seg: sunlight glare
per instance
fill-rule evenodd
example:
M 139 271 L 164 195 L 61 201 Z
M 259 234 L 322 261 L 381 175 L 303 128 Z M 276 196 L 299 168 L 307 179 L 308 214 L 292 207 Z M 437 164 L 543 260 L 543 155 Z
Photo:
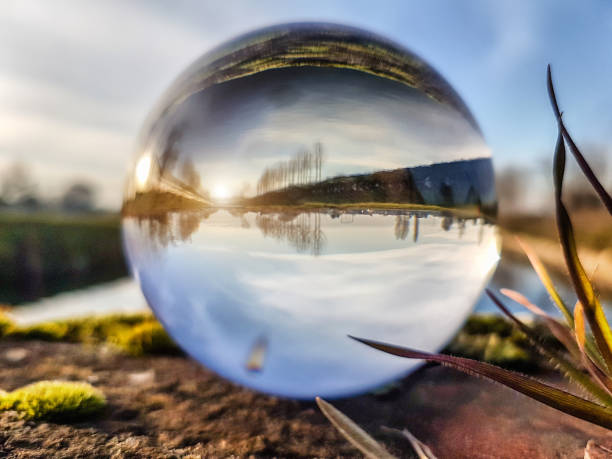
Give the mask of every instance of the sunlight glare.
M 149 155 L 145 155 L 138 160 L 135 170 L 136 183 L 139 188 L 143 188 L 146 184 L 148 180 L 151 169 L 151 158 Z
M 226 199 L 230 197 L 230 193 L 226 186 L 222 184 L 218 184 L 213 188 L 212 193 L 213 198 L 220 199 Z

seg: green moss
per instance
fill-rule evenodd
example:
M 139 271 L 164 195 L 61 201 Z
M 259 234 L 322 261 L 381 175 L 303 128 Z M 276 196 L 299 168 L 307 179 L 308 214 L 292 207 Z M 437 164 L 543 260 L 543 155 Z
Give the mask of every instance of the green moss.
M 14 323 L 10 318 L 5 315 L 1 313 L 0 314 L 0 337 L 3 337 L 11 334 L 14 330 L 16 328 Z
M 73 420 L 91 417 L 101 413 L 106 405 L 106 400 L 102 392 L 87 383 L 77 382 L 49 381 L 41 381 L 23 387 L 8 393 L 0 394 L 0 410 L 14 410 L 19 412 L 27 419 Z
M 60 322 L 47 322 L 43 323 L 37 324 L 31 326 L 15 328 L 10 334 L 11 337 L 22 339 L 36 339 L 46 341 L 61 341 L 65 339 L 68 329 L 67 324 Z
M 499 316 L 474 314 L 470 317 L 462 329 L 443 352 L 455 355 L 483 361 L 506 368 L 526 370 L 532 370 L 537 369 L 543 365 L 543 360 L 524 334 L 513 326 L 510 322 Z M 554 347 L 561 348 L 560 344 L 550 333 L 546 326 L 536 321 L 531 327 L 542 342 Z
M 23 340 L 34 339 L 48 341 L 86 342 L 93 343 L 107 341 L 111 338 L 123 334 L 134 326 L 154 319 L 153 315 L 146 313 L 140 314 L 97 316 L 75 319 L 46 322 L 25 327 L 15 327 L 6 335 Z
M 139 314 L 117 314 L 105 316 L 96 316 L 66 321 L 70 330 L 66 336 L 67 340 L 74 342 L 103 342 L 111 340 L 115 337 L 121 335 L 135 326 L 147 322 L 156 320 L 150 313 L 141 313 Z
M 482 334 L 469 334 L 461 331 L 455 338 L 445 349 L 446 353 L 483 361 L 507 368 L 521 368 L 525 369 L 530 368 L 537 367 L 539 363 L 539 359 L 536 355 L 531 353 L 528 347 L 516 342 L 512 339 L 508 337 L 502 337 L 496 333 Z
M 462 330 L 463 331 L 471 335 L 495 333 L 501 336 L 506 337 L 512 335 L 514 328 L 509 322 L 499 315 L 494 315 L 474 314 L 468 318 Z
M 27 340 L 60 341 L 90 343 L 109 343 L 132 355 L 139 356 L 146 354 L 179 354 L 180 350 L 164 330 L 160 323 L 156 321 L 153 315 L 149 313 L 141 313 L 137 314 L 98 316 L 60 321 L 47 322 L 25 327 L 8 326 L 6 336 L 17 339 Z
M 180 353 L 180 349 L 176 345 L 169 336 L 159 322 L 153 321 L 149 321 L 138 325 L 126 331 L 120 335 L 116 336 L 116 345 L 129 354 L 136 356 L 140 356 L 146 354 L 175 354 Z

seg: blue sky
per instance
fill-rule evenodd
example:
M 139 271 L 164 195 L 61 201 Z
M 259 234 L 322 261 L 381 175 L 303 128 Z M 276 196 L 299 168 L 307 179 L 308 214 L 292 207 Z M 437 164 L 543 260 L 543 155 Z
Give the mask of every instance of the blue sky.
M 550 157 L 556 134 L 545 90 L 545 66 L 552 62 L 559 96 L 568 126 L 580 144 L 612 153 L 612 3 L 605 0 L 575 1 L 475 1 L 274 1 L 270 0 L 210 2 L 184 1 L 161 2 L 145 1 L 52 1 L 4 0 L 0 5 L 0 171 L 18 159 L 28 164 L 43 193 L 59 194 L 67 181 L 86 179 L 98 187 L 101 205 L 118 208 L 126 168 L 134 152 L 135 140 L 141 124 L 160 94 L 185 67 L 210 48 L 245 31 L 274 23 L 308 20 L 338 22 L 365 28 L 397 41 L 427 59 L 457 89 L 475 115 L 492 150 L 497 167 L 529 167 Z

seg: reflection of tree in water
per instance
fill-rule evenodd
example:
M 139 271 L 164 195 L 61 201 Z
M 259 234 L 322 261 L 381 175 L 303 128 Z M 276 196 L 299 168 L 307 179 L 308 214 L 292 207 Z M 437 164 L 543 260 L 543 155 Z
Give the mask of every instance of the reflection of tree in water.
M 310 212 L 258 213 L 255 217 L 255 224 L 264 237 L 271 237 L 281 241 L 286 241 L 300 253 L 309 252 L 316 256 L 321 254 L 327 242 L 321 220 L 327 217 L 340 219 L 340 223 L 348 224 L 354 222 L 353 217 L 364 218 L 368 215 L 384 215 L 390 219 L 394 217 L 393 232 L 396 240 L 407 240 L 411 232 L 410 220 L 413 219 L 412 234 L 413 243 L 418 241 L 420 219 L 434 217 L 443 230 L 450 231 L 456 224 L 456 231 L 459 238 L 463 238 L 467 230 L 468 220 L 472 221 L 474 226 L 479 225 L 477 237 L 478 243 L 482 243 L 484 226 L 492 223 L 482 218 L 471 218 L 436 212 L 422 212 L 390 213 L 386 211 L 376 212 L 335 212 Z M 146 217 L 133 217 L 152 245 L 153 250 L 179 242 L 186 242 L 199 230 L 201 223 L 220 209 L 210 208 L 204 211 L 190 212 L 168 212 Z M 246 216 L 253 211 L 235 207 L 223 209 L 238 220 L 241 228 L 249 230 L 253 221 Z
M 410 220 L 412 217 L 414 221 L 413 232 L 413 242 L 417 242 L 418 238 L 419 228 L 419 218 L 421 218 L 417 212 L 413 214 L 401 214 L 396 216 L 394 228 L 394 232 L 396 240 L 406 240 L 410 232 Z
M 478 243 L 482 242 L 484 226 L 488 223 L 485 219 L 473 217 L 475 218 L 458 217 L 451 214 L 437 215 L 442 218 L 440 222 L 441 228 L 445 231 L 450 231 L 455 223 L 457 224 L 457 233 L 459 238 L 463 237 L 466 231 L 466 227 L 468 220 L 472 221 L 474 226 L 479 225 L 478 236 Z M 411 217 L 414 219 L 413 234 L 413 241 L 417 243 L 419 230 L 419 218 L 426 218 L 428 214 L 419 215 L 416 211 L 415 213 L 396 215 L 395 219 L 394 232 L 396 240 L 406 240 L 410 232 L 409 225 Z
M 409 215 L 397 215 L 396 218 L 394 230 L 395 234 L 395 238 L 398 240 L 405 240 L 409 233 Z
M 186 242 L 199 229 L 201 222 L 205 220 L 217 210 L 210 210 L 199 212 L 183 212 L 169 213 L 169 212 L 143 217 L 136 217 L 135 219 L 140 229 L 148 234 L 148 240 L 156 247 L 166 247 L 171 244 L 178 242 Z
M 286 241 L 301 253 L 309 251 L 315 256 L 320 254 L 325 244 L 325 235 L 321 228 L 321 213 L 315 212 L 316 213 L 284 214 L 278 214 L 272 215 L 260 214 L 256 216 L 255 223 L 265 237 L 269 236 L 282 241 Z
M 479 225 L 477 241 L 478 239 L 478 244 L 482 243 L 484 232 L 484 226 L 488 224 L 493 224 L 485 219 L 480 217 L 465 218 L 467 217 L 457 217 L 450 215 L 444 215 L 441 222 L 441 227 L 446 231 L 450 231 L 450 230 L 455 222 L 457 223 L 458 237 L 461 239 L 464 235 L 466 231 L 466 227 L 468 220 L 472 221 L 474 226 Z
M 190 238 L 191 235 L 195 233 L 198 229 L 202 220 L 198 214 L 185 213 L 181 213 L 178 217 L 177 228 L 178 237 L 181 241 L 185 241 Z
M 449 231 L 451 229 L 453 222 L 453 218 L 451 215 L 447 215 L 442 218 L 441 226 L 445 231 Z

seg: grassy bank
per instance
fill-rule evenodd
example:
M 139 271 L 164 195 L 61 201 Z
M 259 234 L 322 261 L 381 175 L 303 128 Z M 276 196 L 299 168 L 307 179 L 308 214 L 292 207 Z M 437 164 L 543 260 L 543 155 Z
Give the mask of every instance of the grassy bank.
M 40 297 L 115 279 L 127 275 L 122 252 L 118 216 L 110 215 L 87 215 L 21 214 L 1 213 L 0 221 L 0 303 L 17 304 L 21 302 L 34 300 Z
M 19 341 L 30 340 L 38 340 L 52 342 L 66 342 L 90 344 L 107 344 L 119 351 L 135 356 L 139 356 L 151 354 L 161 354 L 172 355 L 182 353 L 165 331 L 159 322 L 149 313 L 139 313 L 137 314 L 121 314 L 44 322 L 35 325 L 20 327 L 5 316 L 0 316 L 0 337 Z

